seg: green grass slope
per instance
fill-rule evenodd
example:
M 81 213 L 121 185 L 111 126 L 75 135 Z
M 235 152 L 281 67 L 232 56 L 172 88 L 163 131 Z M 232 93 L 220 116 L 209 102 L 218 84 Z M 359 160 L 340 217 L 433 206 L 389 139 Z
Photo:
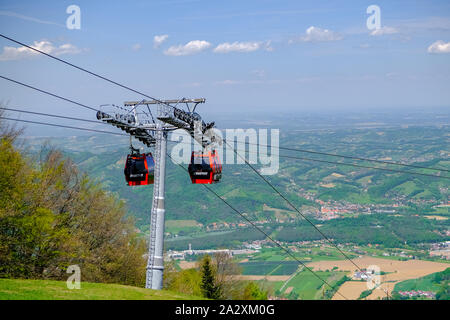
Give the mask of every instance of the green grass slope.
M 447 268 L 445 271 L 434 273 L 420 278 L 407 280 L 400 282 L 395 285 L 394 291 L 398 292 L 399 291 L 407 291 L 416 290 L 431 291 L 435 293 L 439 291 L 444 283 L 448 284 L 450 276 L 450 268 Z
M 81 289 L 68 289 L 65 281 L 37 280 L 7 279 L 0 279 L 0 300 L 191 300 L 204 299 L 200 297 L 186 295 L 164 290 L 152 290 L 124 285 L 96 283 L 81 282 Z

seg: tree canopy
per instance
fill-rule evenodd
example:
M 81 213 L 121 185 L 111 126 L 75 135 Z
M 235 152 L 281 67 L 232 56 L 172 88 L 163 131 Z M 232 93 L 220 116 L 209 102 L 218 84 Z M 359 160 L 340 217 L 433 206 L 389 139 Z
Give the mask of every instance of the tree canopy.
M 101 185 L 78 171 L 76 165 L 69 159 L 64 158 L 61 152 L 52 149 L 43 151 L 38 159 L 24 154 L 15 147 L 19 132 L 0 123 L 0 277 L 26 278 L 67 279 L 66 269 L 70 265 L 78 265 L 81 269 L 81 281 L 110 282 L 142 286 L 145 282 L 145 262 L 144 255 L 146 251 L 145 241 L 139 237 L 135 230 L 133 221 L 125 216 L 124 204 L 113 195 L 104 190 Z

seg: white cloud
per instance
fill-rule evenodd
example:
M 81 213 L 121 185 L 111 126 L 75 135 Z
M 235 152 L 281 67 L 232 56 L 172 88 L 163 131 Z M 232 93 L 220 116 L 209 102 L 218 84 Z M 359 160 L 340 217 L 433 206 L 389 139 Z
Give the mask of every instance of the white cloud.
M 282 82 L 279 80 L 274 79 L 272 80 L 267 79 L 247 80 L 234 80 L 226 79 L 228 80 L 216 81 L 213 83 L 216 85 L 223 85 L 227 86 L 234 85 L 257 85 L 272 84 L 276 84 Z
M 300 37 L 296 40 L 290 40 L 289 43 L 292 43 L 297 41 L 310 42 L 320 42 L 335 41 L 343 39 L 343 36 L 331 30 L 318 28 L 319 27 L 310 26 L 306 31 L 305 35 Z
M 445 42 L 441 40 L 437 40 L 439 41 L 436 41 L 428 47 L 427 51 L 429 52 L 427 53 L 450 53 L 450 42 L 445 43 Z
M 76 54 L 81 52 L 82 50 L 71 44 L 63 44 L 58 47 L 53 45 L 50 41 L 44 40 L 40 41 L 35 41 L 32 47 L 41 51 L 45 53 L 54 55 L 56 56 L 66 54 Z M 16 47 L 4 46 L 3 51 L 0 55 L 0 61 L 16 60 L 25 59 L 34 56 L 38 55 L 39 53 L 24 46 L 20 47 Z
M 142 48 L 141 44 L 137 43 L 132 46 L 132 50 L 137 51 L 141 49 Z
M 237 80 L 232 80 L 226 79 L 228 80 L 216 81 L 215 84 L 218 85 L 230 85 L 241 84 L 244 82 Z
M 251 52 L 256 51 L 262 48 L 264 48 L 268 51 L 272 51 L 273 50 L 270 46 L 270 41 L 266 42 L 236 42 L 230 43 L 226 42 L 218 45 L 213 51 L 217 53 L 241 52 Z
M 370 34 L 370 35 L 375 36 L 377 36 L 389 34 L 394 34 L 398 33 L 398 30 L 396 28 L 392 27 L 385 26 L 378 29 L 373 30 Z
M 169 36 L 166 34 L 162 34 L 164 35 L 155 35 L 153 40 L 154 48 L 158 48 L 162 43 L 166 41 Z
M 198 87 L 202 86 L 202 83 L 200 82 L 188 82 L 190 83 L 186 83 L 181 86 L 183 87 Z
M 389 72 L 385 74 L 386 78 L 392 79 L 397 78 L 400 74 L 396 72 Z
M 253 70 L 251 73 L 255 75 L 259 78 L 264 78 L 266 75 L 265 70 L 259 69 L 255 69 L 257 70 Z
M 193 40 L 184 45 L 173 46 L 169 47 L 165 52 L 164 50 L 164 54 L 174 56 L 179 56 L 195 54 L 207 49 L 211 46 L 211 43 L 201 40 Z

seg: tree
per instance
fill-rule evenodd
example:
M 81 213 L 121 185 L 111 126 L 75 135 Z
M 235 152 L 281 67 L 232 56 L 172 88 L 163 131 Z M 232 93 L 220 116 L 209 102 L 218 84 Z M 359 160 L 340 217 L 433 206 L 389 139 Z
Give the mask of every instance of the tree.
M 245 287 L 243 295 L 243 300 L 267 300 L 267 291 L 261 290 L 259 286 L 254 282 L 249 282 Z
M 13 144 L 20 132 L 10 127 L 6 127 L 0 120 L 0 277 L 43 278 L 66 280 L 67 276 L 65 272 L 69 265 L 80 265 L 83 281 L 118 283 L 143 286 L 145 282 L 145 260 L 143 256 L 146 251 L 145 241 L 135 232 L 133 220 L 125 218 L 126 209 L 123 202 L 104 190 L 101 186 L 86 175 L 79 173 L 73 162 L 63 156 L 61 152 L 50 148 L 43 149 L 38 160 L 22 154 Z
M 436 300 L 450 300 L 450 287 L 448 283 L 449 282 L 444 282 L 441 286 L 440 290 L 436 293 Z
M 243 290 L 242 281 L 238 280 L 235 276 L 242 273 L 242 267 L 240 267 L 238 263 L 236 263 L 228 253 L 224 252 L 220 252 L 214 254 L 213 264 L 216 271 L 216 283 L 220 286 L 222 293 L 222 299 L 241 299 Z
M 43 192 L 34 188 L 34 182 L 37 177 L 36 173 L 15 149 L 9 136 L 2 136 L 0 140 L 0 260 L 0 276 L 7 277 L 17 277 L 32 278 L 41 276 L 46 268 L 53 263 L 55 258 L 61 254 L 60 247 L 68 237 L 67 229 L 58 227 L 61 221 L 61 216 L 54 215 L 52 211 L 34 200 L 37 191 Z
M 163 288 L 169 290 L 190 295 L 198 296 L 202 296 L 202 290 L 200 287 L 201 281 L 202 279 L 199 271 L 194 268 L 177 271 L 174 260 L 165 263 L 164 269 L 165 267 L 163 283 Z
M 217 284 L 216 279 L 216 271 L 211 261 L 211 257 L 209 255 L 205 255 L 200 262 L 201 284 L 200 286 L 204 297 L 211 299 L 222 299 L 222 291 L 220 285 Z

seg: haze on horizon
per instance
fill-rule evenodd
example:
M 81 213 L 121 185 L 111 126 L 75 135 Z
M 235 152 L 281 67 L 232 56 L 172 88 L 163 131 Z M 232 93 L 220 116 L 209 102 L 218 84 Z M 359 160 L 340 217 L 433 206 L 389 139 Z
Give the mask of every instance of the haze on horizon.
M 238 1 L 216 2 L 196 0 L 180 1 L 135 1 L 131 3 L 79 1 L 81 16 L 80 29 L 71 30 L 66 27 L 68 1 L 42 1 L 0 1 L 0 27 L 2 34 L 34 46 L 157 98 L 205 97 L 208 103 L 200 109 L 206 119 L 216 115 L 290 113 L 390 112 L 418 111 L 448 113 L 450 106 L 450 5 L 447 1 L 360 1 L 356 3 L 345 1 L 330 3 L 326 1 Z M 43 56 L 34 54 L 7 40 L 0 38 L 0 64 L 1 74 L 95 107 L 107 103 L 120 104 L 127 100 L 137 100 L 138 96 Z M 93 113 L 0 79 L 1 100 L 13 108 L 95 119 Z M 369 30 L 366 24 L 368 17 L 367 8 L 374 4 L 380 7 L 381 29 Z M 40 117 L 20 115 L 21 119 L 45 121 Z

